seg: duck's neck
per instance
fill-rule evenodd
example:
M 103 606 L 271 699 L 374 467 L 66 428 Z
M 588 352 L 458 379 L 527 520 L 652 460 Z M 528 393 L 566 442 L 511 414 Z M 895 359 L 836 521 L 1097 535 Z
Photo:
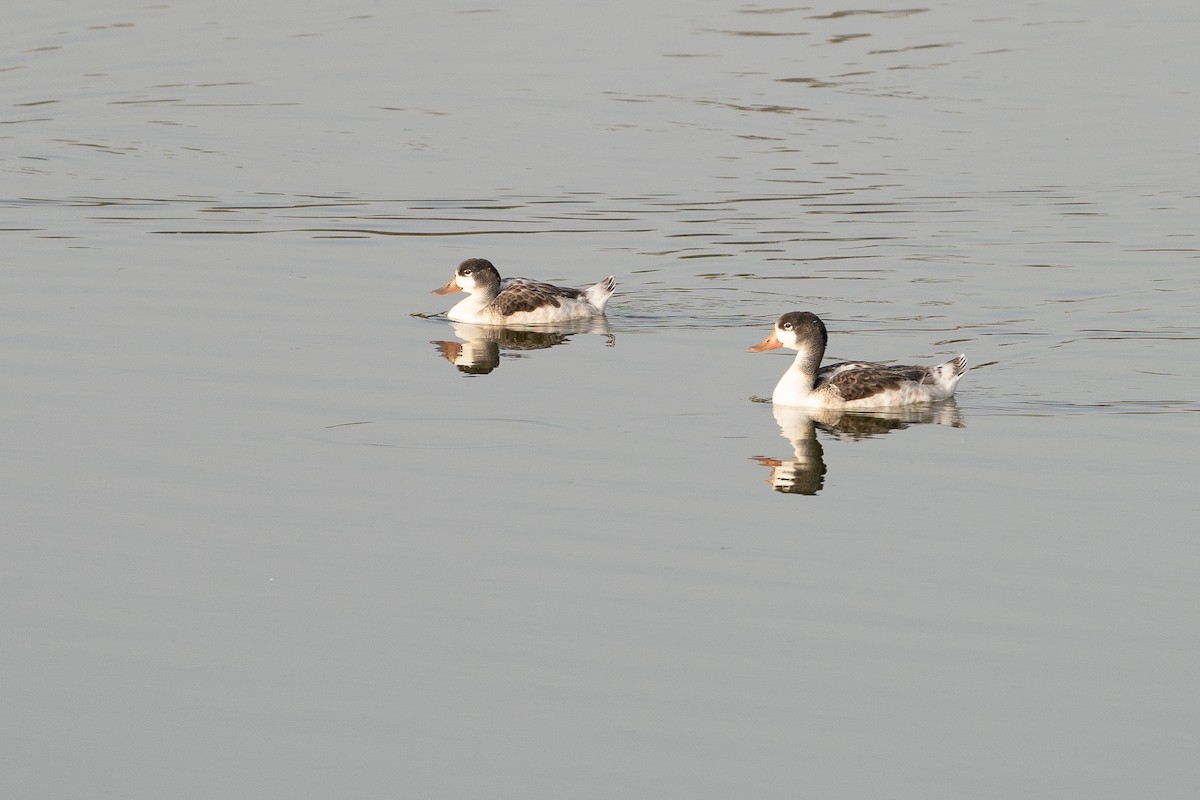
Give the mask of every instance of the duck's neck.
M 469 296 L 481 306 L 485 305 L 495 299 L 500 290 L 500 286 L 488 284 L 489 285 L 477 285 Z
M 800 406 L 815 388 L 816 376 L 824 353 L 818 348 L 802 347 L 798 352 L 792 364 L 781 378 L 774 391 L 773 401 Z
M 809 391 L 815 388 L 816 378 L 824 353 L 822 348 L 802 345 L 798 350 L 793 363 L 788 372 L 794 381 L 801 384 Z

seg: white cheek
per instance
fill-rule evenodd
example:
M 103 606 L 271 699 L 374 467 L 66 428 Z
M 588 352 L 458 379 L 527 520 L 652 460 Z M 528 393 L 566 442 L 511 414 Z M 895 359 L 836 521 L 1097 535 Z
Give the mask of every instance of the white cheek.
M 475 282 L 472 275 L 458 275 L 456 281 L 462 290 L 469 293 L 472 292 L 475 286 Z

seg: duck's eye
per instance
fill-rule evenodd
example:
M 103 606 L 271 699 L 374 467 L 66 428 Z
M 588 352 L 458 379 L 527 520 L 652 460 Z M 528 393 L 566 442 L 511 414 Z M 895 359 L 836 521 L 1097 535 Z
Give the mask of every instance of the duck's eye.
M 471 274 L 472 270 L 470 269 L 466 269 L 461 273 L 465 276 L 467 276 Z
M 789 322 L 784 324 L 783 327 L 784 330 L 790 330 L 793 328 L 793 324 Z

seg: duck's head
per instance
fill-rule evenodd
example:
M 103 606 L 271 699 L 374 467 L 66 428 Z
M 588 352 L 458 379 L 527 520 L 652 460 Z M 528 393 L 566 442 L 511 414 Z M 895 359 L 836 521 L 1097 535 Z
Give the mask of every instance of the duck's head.
M 781 347 L 799 351 L 817 347 L 823 352 L 827 344 L 828 336 L 824 323 L 816 315 L 809 312 L 790 312 L 781 316 L 777 321 L 770 335 L 762 341 L 748 348 L 752 352 L 763 352 Z
M 500 283 L 500 277 L 498 272 L 491 262 L 485 259 L 474 258 L 463 261 L 456 270 L 455 274 L 449 282 L 440 288 L 432 290 L 433 294 L 443 295 L 458 292 L 466 292 L 471 295 L 481 291 L 493 293 L 498 290 Z

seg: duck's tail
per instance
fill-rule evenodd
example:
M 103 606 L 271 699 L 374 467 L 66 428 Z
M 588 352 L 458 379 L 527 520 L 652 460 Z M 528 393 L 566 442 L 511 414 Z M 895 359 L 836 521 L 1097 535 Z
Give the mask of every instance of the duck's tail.
M 608 301 L 611 297 L 616 287 L 616 281 L 614 276 L 608 276 L 607 278 L 583 290 L 583 294 L 587 301 L 601 312 L 603 312 Z
M 954 394 L 959 381 L 967 370 L 967 359 L 965 354 L 960 354 L 954 358 L 929 369 L 933 385 L 937 387 L 948 397 Z

